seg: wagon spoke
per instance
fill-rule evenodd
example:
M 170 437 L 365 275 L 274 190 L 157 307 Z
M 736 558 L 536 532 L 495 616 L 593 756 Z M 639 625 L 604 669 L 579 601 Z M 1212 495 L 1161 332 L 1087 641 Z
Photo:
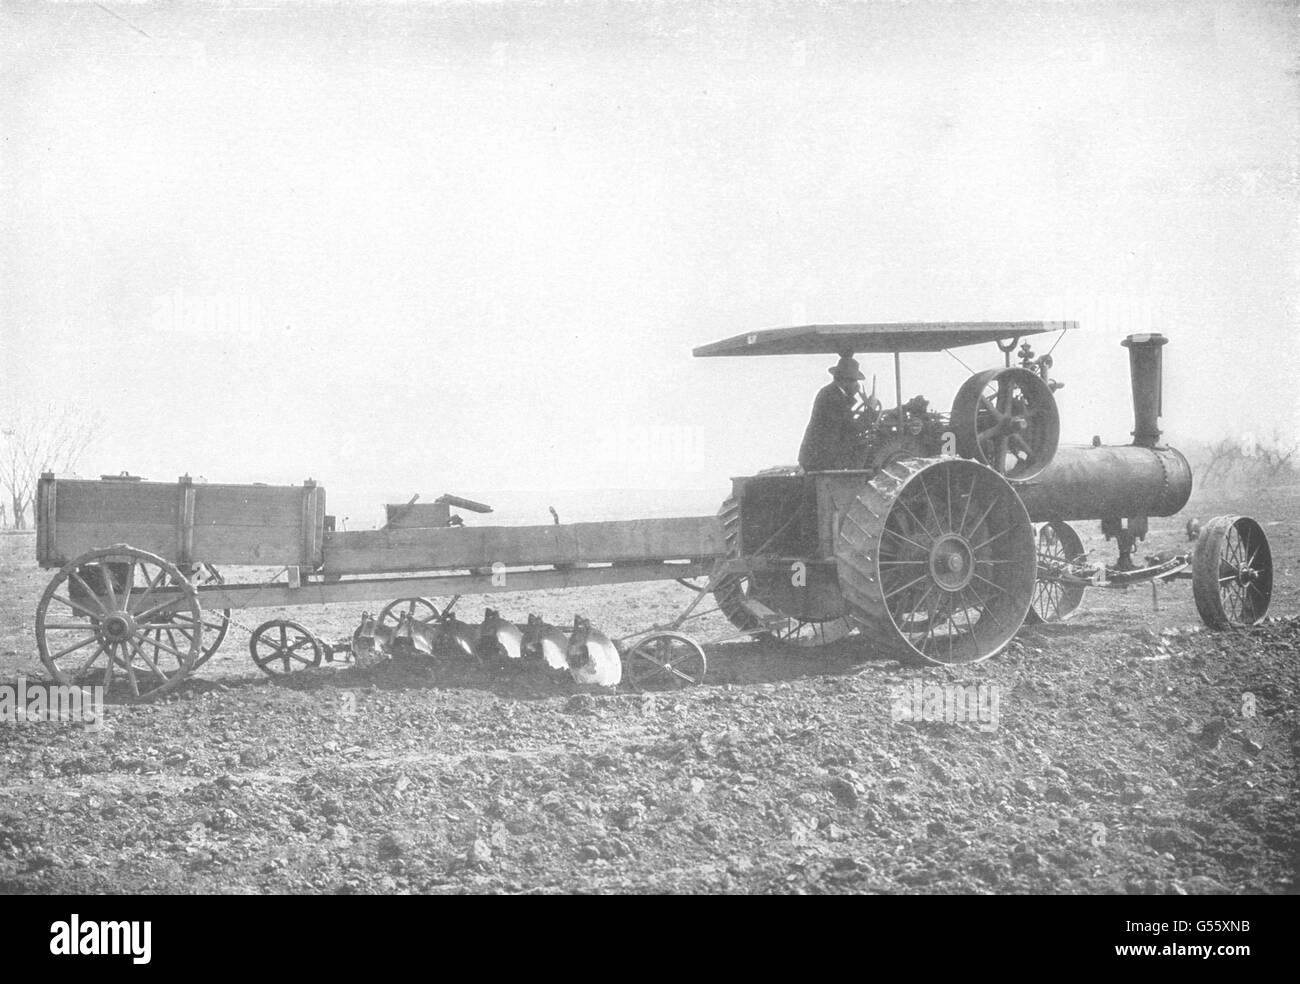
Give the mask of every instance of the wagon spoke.
M 113 579 L 112 572 L 108 565 L 106 559 L 101 557 L 98 562 L 98 566 L 100 570 L 105 590 L 107 594 L 113 610 L 120 610 L 117 600 L 116 592 L 113 585 Z
M 99 638 L 95 635 L 91 635 L 80 641 L 59 651 L 51 656 L 51 660 L 56 660 L 68 654 L 84 647 L 92 642 L 97 642 Z M 86 628 L 83 626 L 78 626 L 78 628 Z
M 186 657 L 186 655 L 167 643 L 162 642 L 160 634 L 153 642 L 156 647 L 168 652 L 177 657 L 183 667 Z
M 142 568 L 145 575 L 146 584 L 144 590 L 138 599 L 137 604 L 143 605 L 144 601 L 151 595 L 156 588 L 160 586 L 165 577 L 166 572 L 161 569 L 154 575 L 150 575 L 146 566 Z
M 125 656 L 125 666 L 128 683 L 133 696 L 138 698 L 140 695 L 139 687 L 134 668 L 134 658 L 130 655 Z M 122 647 L 125 648 L 125 643 Z
M 50 597 L 54 600 L 90 618 L 98 618 L 102 612 L 95 612 L 69 597 L 65 598 L 54 592 Z
M 143 645 L 138 645 L 135 650 L 139 655 L 141 659 L 157 676 L 165 678 L 166 674 L 161 670 L 155 661 L 150 659 L 148 655 L 144 652 Z
M 134 616 L 137 623 L 147 623 L 153 616 L 158 614 L 168 608 L 182 602 L 183 598 L 170 598 L 165 600 L 145 611 L 139 613 Z
M 92 591 L 89 586 L 74 569 L 69 576 L 77 581 L 88 596 L 94 599 L 95 603 L 99 608 L 101 614 L 107 615 L 108 611 L 100 600 L 96 592 Z
M 133 584 L 136 570 L 136 560 L 133 556 L 129 562 L 129 567 L 124 586 L 124 595 L 121 605 L 122 610 L 129 611 L 129 604 L 133 588 Z

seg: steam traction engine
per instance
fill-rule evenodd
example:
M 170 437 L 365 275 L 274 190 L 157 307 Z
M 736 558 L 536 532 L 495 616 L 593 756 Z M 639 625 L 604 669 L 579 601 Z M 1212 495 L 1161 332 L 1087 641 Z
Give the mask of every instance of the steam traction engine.
M 888 411 L 867 400 L 856 459 L 840 470 L 808 472 L 789 467 L 733 479 L 733 492 L 720 511 L 729 558 L 713 587 L 719 607 L 737 628 L 808 646 L 827 645 L 858 629 L 870 645 L 941 664 L 981 661 L 998 652 L 1027 620 L 1056 621 L 1074 612 L 1088 585 L 1119 586 L 1142 580 L 1191 578 L 1199 614 L 1210 626 L 1250 625 L 1265 616 L 1271 591 L 1271 558 L 1263 531 L 1252 519 L 1225 515 L 1204 525 L 1192 555 L 1170 555 L 1136 569 L 1132 560 L 1135 543 L 1147 535 L 1148 518 L 1174 515 L 1188 502 L 1193 477 L 1184 455 L 1160 443 L 1162 335 L 1132 335 L 1121 343 L 1129 350 L 1135 421 L 1132 445 L 1060 447 L 1051 355 L 1036 357 L 1024 336 L 1078 327 L 1073 321 L 809 326 L 752 332 L 696 349 L 695 356 L 893 353 L 897 402 Z M 902 400 L 900 353 L 942 350 L 994 341 L 1004 355 L 1004 366 L 974 373 L 959 390 L 948 414 L 931 411 L 925 399 Z M 1119 545 L 1115 567 L 1089 564 L 1070 521 L 1100 520 L 1103 533 Z
M 680 630 L 710 593 L 738 631 L 816 647 L 858 631 L 865 646 L 942 663 L 975 662 L 995 654 L 1028 619 L 1053 621 L 1075 611 L 1088 585 L 1115 586 L 1142 580 L 1189 578 L 1201 618 L 1214 627 L 1254 624 L 1266 614 L 1271 590 L 1271 557 L 1262 529 L 1247 517 L 1223 516 L 1206 523 L 1191 555 L 1162 555 L 1135 569 L 1131 556 L 1151 517 L 1176 514 L 1191 495 L 1191 471 L 1181 453 L 1160 444 L 1161 335 L 1128 337 L 1136 424 L 1130 446 L 1061 447 L 1050 354 L 1037 358 L 1022 337 L 1075 326 L 1071 322 L 809 326 L 754 332 L 702 347 L 697 356 L 894 353 L 896 403 L 890 410 L 864 397 L 852 460 L 829 472 L 782 468 L 737 479 L 720 515 L 564 524 L 524 526 L 468 526 L 450 507 L 485 513 L 489 507 L 457 497 L 394 506 L 381 530 L 338 530 L 325 510 L 325 490 L 310 480 L 298 486 L 149 482 L 127 475 L 88 480 L 44 474 L 38 486 L 36 554 L 41 567 L 57 569 L 36 607 L 36 640 L 42 663 L 57 682 L 122 682 L 131 700 L 169 693 L 218 650 L 237 611 L 392 599 L 376 620 L 366 615 L 348 643 L 328 646 L 301 624 L 277 616 L 250 630 L 249 653 L 264 673 L 291 673 L 346 650 L 356 657 L 411 651 L 500 664 L 540 654 L 552 668 L 607 685 L 621 677 L 634 687 L 696 684 L 707 672 L 704 649 Z M 670 579 L 691 588 L 696 598 L 674 621 L 611 642 L 580 617 L 568 633 L 533 618 L 520 627 L 487 608 L 482 624 L 463 624 L 452 609 L 459 597 Z M 972 374 L 944 413 L 922 398 L 902 401 L 901 352 L 932 352 L 989 341 L 999 345 L 1004 365 Z M 1089 563 L 1069 522 L 1097 519 L 1120 551 L 1114 567 Z

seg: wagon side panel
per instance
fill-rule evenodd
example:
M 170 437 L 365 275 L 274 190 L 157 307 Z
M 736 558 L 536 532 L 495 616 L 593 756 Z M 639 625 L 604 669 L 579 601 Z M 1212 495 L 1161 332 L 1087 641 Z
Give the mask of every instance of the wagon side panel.
M 117 543 L 125 543 L 170 559 L 176 554 L 179 513 L 177 485 L 161 483 L 61 480 L 46 481 L 39 518 L 38 559 L 43 567 L 59 566 L 89 551 Z

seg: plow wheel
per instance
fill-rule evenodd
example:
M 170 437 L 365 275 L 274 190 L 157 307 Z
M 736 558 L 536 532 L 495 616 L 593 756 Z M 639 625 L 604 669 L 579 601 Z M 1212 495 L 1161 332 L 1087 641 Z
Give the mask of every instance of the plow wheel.
M 438 610 L 438 606 L 426 598 L 399 598 L 384 605 L 376 622 L 381 625 L 397 625 L 402 618 L 403 613 L 411 616 L 411 620 L 429 625 L 442 618 L 442 612 Z
M 703 650 L 691 637 L 675 632 L 659 632 L 646 636 L 623 656 L 625 678 L 637 690 L 683 688 L 701 683 L 707 671 L 707 661 Z
M 290 620 L 277 619 L 265 622 L 256 628 L 249 641 L 250 654 L 259 669 L 271 676 L 283 676 L 320 665 L 323 655 L 323 648 L 319 640 L 301 624 Z
M 869 640 L 937 664 L 977 663 L 997 653 L 1021 627 L 1033 597 L 1035 578 L 1035 545 L 1033 529 L 1023 504 L 1007 481 L 986 466 L 960 459 L 910 459 L 890 466 L 867 485 L 842 516 L 836 547 L 837 571 L 845 605 Z
M 376 622 L 381 625 L 397 626 L 402 614 L 409 614 L 412 621 L 427 624 L 437 623 L 443 613 L 430 601 L 421 597 L 400 598 L 391 602 L 382 609 Z
M 1205 523 L 1200 532 L 1193 555 L 1193 594 L 1198 613 L 1208 627 L 1219 629 L 1254 625 L 1264 618 L 1270 602 L 1273 576 L 1271 553 L 1265 534 L 1257 522 L 1247 517 L 1219 516 Z
M 1031 624 L 1052 623 L 1066 620 L 1078 609 L 1084 595 L 1085 586 L 1061 579 L 1062 575 L 1069 573 L 1072 566 L 1083 564 L 1087 559 L 1078 535 L 1069 524 L 1059 521 L 1044 523 L 1039 529 L 1037 539 L 1037 577 L 1033 599 L 1025 620 Z
M 130 700 L 148 700 L 174 689 L 190 671 L 200 655 L 204 623 L 195 589 L 176 567 L 156 555 L 123 544 L 86 553 L 62 569 L 48 585 L 38 605 L 36 615 L 36 638 L 41 661 L 59 685 L 103 685 L 107 694 L 115 685 L 124 687 Z M 154 634 L 159 625 L 175 625 L 177 619 L 185 620 L 192 630 L 164 640 Z
M 754 580 L 749 574 L 730 574 L 718 582 L 713 592 L 718 608 L 738 630 L 800 648 L 813 648 L 832 644 L 847 636 L 854 628 L 849 619 L 844 617 L 825 620 L 812 620 L 785 616 L 754 597 Z M 729 556 L 740 557 L 740 507 L 734 497 L 727 497 L 719 511 Z
M 975 373 L 958 391 L 952 407 L 951 424 L 957 438 L 957 450 L 960 455 L 987 465 L 1010 480 L 1026 480 L 1039 474 L 1054 458 L 1059 440 L 1059 415 L 1051 390 L 1038 374 L 1024 368 L 1010 367 Z
M 203 610 L 199 623 L 195 623 L 187 612 L 179 611 L 159 619 L 156 624 L 145 630 L 150 646 L 156 651 L 158 642 L 166 639 L 175 648 L 198 634 L 201 640 L 198 656 L 191 668 L 191 673 L 204 665 L 218 650 L 226 637 L 229 627 L 230 609 L 219 610 Z M 197 586 L 224 583 L 224 579 L 213 566 L 205 564 L 198 567 L 188 580 Z

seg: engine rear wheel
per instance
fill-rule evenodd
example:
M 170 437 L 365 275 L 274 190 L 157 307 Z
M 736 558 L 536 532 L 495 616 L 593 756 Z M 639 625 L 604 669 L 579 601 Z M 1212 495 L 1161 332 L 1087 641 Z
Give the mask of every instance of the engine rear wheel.
M 1021 627 L 1033 597 L 1035 578 L 1035 536 L 1026 509 L 1009 483 L 987 466 L 962 459 L 910 459 L 890 466 L 869 482 L 842 516 L 836 547 L 837 572 L 845 604 L 867 640 L 935 664 L 977 663 L 999 652 Z
M 1265 534 L 1257 522 L 1250 518 L 1230 515 L 1213 518 L 1202 526 L 1193 555 L 1193 593 L 1197 609 L 1204 623 L 1211 628 L 1221 629 L 1254 625 L 1263 619 L 1270 603 L 1273 577 L 1271 553 Z

